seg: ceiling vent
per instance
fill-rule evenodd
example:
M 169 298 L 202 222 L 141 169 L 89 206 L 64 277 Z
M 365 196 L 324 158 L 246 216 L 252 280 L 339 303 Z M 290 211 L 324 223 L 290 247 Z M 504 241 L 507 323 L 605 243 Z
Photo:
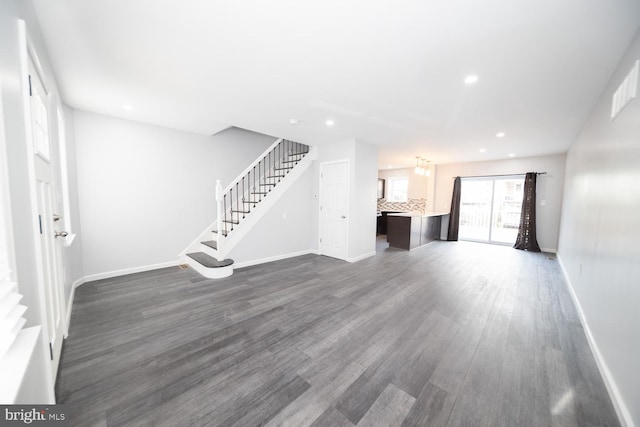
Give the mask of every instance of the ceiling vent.
M 636 97 L 638 82 L 640 64 L 640 60 L 636 60 L 634 66 L 616 91 L 613 96 L 611 114 L 612 121 L 630 102 L 630 101 Z

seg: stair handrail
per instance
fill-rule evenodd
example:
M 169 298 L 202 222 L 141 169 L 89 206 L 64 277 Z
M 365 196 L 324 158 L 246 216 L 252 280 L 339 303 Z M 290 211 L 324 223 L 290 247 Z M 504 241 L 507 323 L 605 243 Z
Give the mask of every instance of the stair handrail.
M 233 187 L 241 181 L 244 176 L 245 176 L 267 156 L 279 143 L 283 141 L 283 138 L 279 138 L 268 148 L 251 163 L 244 171 L 237 175 L 237 177 L 226 187 L 222 193 L 223 195 L 228 193 Z
M 217 214 L 218 218 L 216 230 L 218 234 L 217 240 L 220 241 L 227 236 L 229 232 L 234 231 L 234 225 L 239 225 L 241 220 L 240 213 L 243 220 L 251 211 L 250 204 L 258 204 L 277 183 L 269 180 L 277 177 L 279 182 L 280 176 L 268 176 L 270 171 L 275 172 L 278 165 L 281 169 L 283 163 L 299 162 L 300 158 L 284 160 L 283 155 L 296 156 L 308 154 L 308 146 L 297 142 L 279 138 L 265 151 L 258 157 L 221 192 L 216 186 Z M 282 168 L 289 171 L 294 166 Z M 227 223 L 231 223 L 230 230 L 227 229 Z M 257 201 L 250 195 L 257 195 Z M 244 199 L 248 193 L 250 199 Z M 259 187 L 265 187 L 265 192 Z M 253 176 L 253 187 L 251 180 Z M 295 147 L 295 152 L 291 151 Z M 242 197 L 238 191 L 242 192 Z M 229 213 L 229 219 L 226 218 Z

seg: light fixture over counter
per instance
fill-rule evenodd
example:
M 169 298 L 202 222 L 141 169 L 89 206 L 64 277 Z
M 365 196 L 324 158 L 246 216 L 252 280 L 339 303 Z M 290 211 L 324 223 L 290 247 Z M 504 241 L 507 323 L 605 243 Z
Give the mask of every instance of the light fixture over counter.
M 430 162 L 423 158 L 417 157 L 416 158 L 416 166 L 414 170 L 414 173 L 421 176 L 426 176 L 426 177 L 430 176 L 430 171 L 429 166 Z

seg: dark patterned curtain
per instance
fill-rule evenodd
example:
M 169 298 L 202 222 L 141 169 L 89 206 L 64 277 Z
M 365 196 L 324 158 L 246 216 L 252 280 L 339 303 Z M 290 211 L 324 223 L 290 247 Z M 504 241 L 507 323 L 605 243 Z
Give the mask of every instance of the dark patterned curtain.
M 537 242 L 536 235 L 536 187 L 537 173 L 533 172 L 528 172 L 525 177 L 524 191 L 519 230 L 514 248 L 529 251 L 540 252 L 540 248 Z
M 450 213 L 447 238 L 448 241 L 458 241 L 459 225 L 460 210 L 461 190 L 461 178 L 456 176 L 454 183 Z

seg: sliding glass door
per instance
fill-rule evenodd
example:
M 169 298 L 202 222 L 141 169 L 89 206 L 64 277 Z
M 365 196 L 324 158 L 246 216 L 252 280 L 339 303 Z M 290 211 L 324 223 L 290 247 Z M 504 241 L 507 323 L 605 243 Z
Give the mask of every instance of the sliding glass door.
M 478 178 L 466 178 L 462 179 L 459 236 L 460 240 L 467 240 L 507 244 L 513 244 L 516 240 L 520 219 L 524 182 L 524 176 L 515 176 Z

